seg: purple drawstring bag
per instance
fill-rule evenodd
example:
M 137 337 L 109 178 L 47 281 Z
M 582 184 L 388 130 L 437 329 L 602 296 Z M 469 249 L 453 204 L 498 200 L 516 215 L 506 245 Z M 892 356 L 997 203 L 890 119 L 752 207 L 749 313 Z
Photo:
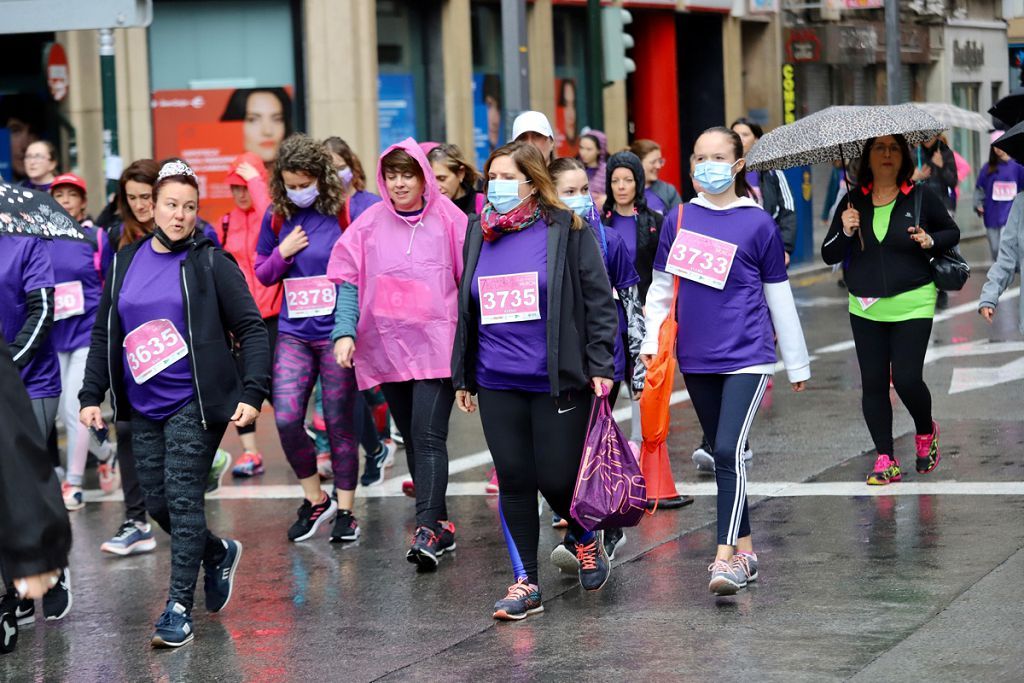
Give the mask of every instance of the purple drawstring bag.
M 587 531 L 636 526 L 644 516 L 647 502 L 647 488 L 644 476 L 626 438 L 613 418 L 607 397 L 599 397 L 593 401 L 586 440 L 570 510 L 574 519 Z

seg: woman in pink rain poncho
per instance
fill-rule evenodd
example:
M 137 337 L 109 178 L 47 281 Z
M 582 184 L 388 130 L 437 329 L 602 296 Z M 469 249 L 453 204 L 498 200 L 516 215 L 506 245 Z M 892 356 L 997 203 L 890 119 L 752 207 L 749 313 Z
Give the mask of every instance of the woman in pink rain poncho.
M 395 421 L 405 440 L 408 464 L 416 491 L 416 532 L 406 559 L 424 569 L 436 568 L 440 554 L 455 548 L 455 529 L 448 516 L 445 499 L 448 476 L 447 436 L 449 419 L 454 400 L 450 366 L 457 316 L 457 289 L 463 266 L 462 252 L 467 222 L 466 215 L 441 193 L 425 154 L 415 140 L 409 138 L 388 148 L 378 162 L 378 185 L 384 200 L 370 207 L 346 230 L 333 249 L 327 275 L 340 286 L 334 334 L 336 358 L 345 367 L 355 367 L 358 387 L 365 390 L 380 385 Z

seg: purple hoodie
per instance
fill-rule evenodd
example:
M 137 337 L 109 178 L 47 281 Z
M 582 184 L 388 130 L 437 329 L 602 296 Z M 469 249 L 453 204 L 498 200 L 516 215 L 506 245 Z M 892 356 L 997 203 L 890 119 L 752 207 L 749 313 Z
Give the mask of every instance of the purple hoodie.
M 599 195 L 606 194 L 606 165 L 608 157 L 607 142 L 607 137 L 602 131 L 589 129 L 581 135 L 585 136 L 588 135 L 597 139 L 599 143 L 598 166 L 594 168 L 586 167 L 586 168 L 591 195 Z

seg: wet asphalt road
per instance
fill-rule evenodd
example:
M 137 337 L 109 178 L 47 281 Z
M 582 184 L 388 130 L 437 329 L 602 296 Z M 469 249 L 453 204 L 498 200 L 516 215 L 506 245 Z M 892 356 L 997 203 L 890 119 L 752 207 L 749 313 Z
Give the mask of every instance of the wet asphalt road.
M 1024 341 L 1017 331 L 1017 298 L 1006 298 L 990 328 L 972 307 L 984 279 L 984 246 L 976 240 L 964 249 L 976 272 L 936 323 L 926 375 L 942 431 L 943 461 L 928 478 L 911 472 L 900 485 L 869 489 L 862 482 L 874 459 L 859 407 L 859 385 L 844 296 L 830 273 L 792 277 L 812 360 L 813 377 L 806 393 L 794 395 L 780 372 L 752 432 L 751 518 L 762 579 L 732 599 L 708 594 L 706 567 L 714 553 L 713 479 L 696 473 L 688 457 L 699 438 L 695 416 L 685 399 L 674 407 L 669 445 L 679 490 L 697 494 L 697 504 L 679 511 L 661 511 L 628 533 L 606 587 L 591 595 L 552 568 L 544 557 L 559 538 L 546 524 L 541 533 L 541 582 L 546 612 L 520 623 L 494 623 L 490 607 L 512 579 L 496 519 L 496 498 L 482 494 L 488 459 L 476 416 L 453 416 L 451 514 L 457 526 L 458 550 L 443 559 L 436 574 L 418 574 L 403 557 L 411 536 L 412 502 L 399 494 L 404 468 L 402 451 L 388 480 L 355 505 L 364 536 L 354 545 L 329 545 L 326 533 L 300 545 L 284 538 L 300 496 L 265 410 L 259 434 L 269 473 L 257 481 L 226 484 L 207 504 L 211 529 L 242 541 L 245 550 L 232 603 L 218 616 L 195 609 L 196 641 L 176 652 L 150 651 L 148 639 L 165 600 L 169 543 L 161 531 L 155 553 L 123 559 L 102 555 L 97 548 L 121 522 L 121 503 L 101 498 L 72 514 L 75 536 L 72 563 L 74 608 L 66 620 L 23 628 L 17 652 L 0 658 L 0 681 L 290 681 L 336 676 L 342 680 L 622 680 L 628 678 L 708 681 L 735 677 L 760 681 L 1019 680 L 1024 657 L 1022 602 L 1024 592 L 1024 375 L 1007 382 L 1024 359 Z M 911 459 L 913 444 L 910 419 L 896 400 L 897 454 Z M 238 453 L 237 437 L 230 434 L 224 445 Z

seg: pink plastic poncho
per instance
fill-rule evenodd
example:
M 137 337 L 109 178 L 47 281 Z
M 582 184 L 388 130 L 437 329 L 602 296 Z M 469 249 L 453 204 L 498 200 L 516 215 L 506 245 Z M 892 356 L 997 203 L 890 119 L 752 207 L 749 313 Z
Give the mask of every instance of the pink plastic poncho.
M 467 224 L 467 216 L 440 192 L 426 156 L 414 139 L 408 138 L 386 149 L 381 158 L 395 149 L 403 149 L 419 163 L 425 179 L 424 210 L 418 217 L 399 216 L 385 188 L 385 182 L 379 160 L 377 174 L 383 200 L 367 209 L 343 234 L 333 248 L 327 272 L 328 277 L 336 283 L 349 282 L 359 289 L 359 316 L 354 364 L 359 389 L 367 389 L 388 382 L 451 377 L 451 357 L 458 314 L 457 291 L 463 268 L 462 252 Z

